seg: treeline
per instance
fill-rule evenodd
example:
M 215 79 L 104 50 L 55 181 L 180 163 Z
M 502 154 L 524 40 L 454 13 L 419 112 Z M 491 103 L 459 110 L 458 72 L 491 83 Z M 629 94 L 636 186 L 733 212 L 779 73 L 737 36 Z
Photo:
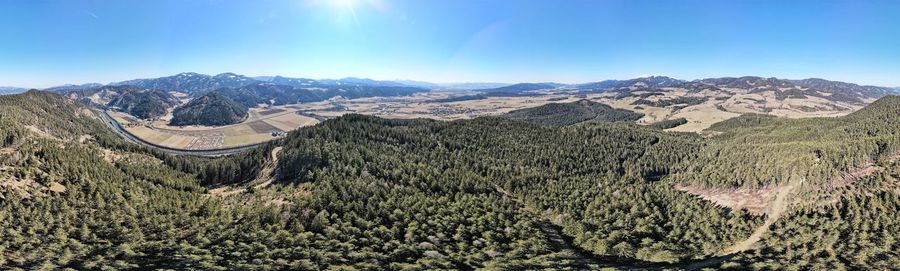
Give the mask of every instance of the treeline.
M 701 104 L 707 101 L 709 99 L 705 97 L 674 97 L 676 98 L 661 99 L 657 100 L 639 99 L 632 103 L 634 105 L 647 105 L 655 107 L 666 107 L 676 105 L 685 105 L 689 106 L 694 105 Z
M 682 117 L 683 118 L 669 119 L 652 123 L 646 126 L 653 128 L 663 130 L 677 127 L 681 125 L 689 123 L 687 119 Z
M 579 100 L 579 101 L 568 103 L 551 103 L 535 107 L 515 110 L 500 116 L 503 118 L 527 122 L 535 124 L 559 126 L 571 125 L 584 122 L 611 122 L 634 121 L 643 117 L 643 114 L 623 109 L 616 109 L 604 104 L 588 100 Z

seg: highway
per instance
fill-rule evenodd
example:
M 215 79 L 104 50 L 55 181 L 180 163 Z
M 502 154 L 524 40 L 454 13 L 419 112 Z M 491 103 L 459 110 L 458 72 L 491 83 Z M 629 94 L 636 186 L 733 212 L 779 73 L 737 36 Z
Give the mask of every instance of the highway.
M 226 148 L 197 150 L 181 149 L 174 148 L 163 146 L 146 141 L 132 134 L 126 130 L 105 111 L 96 108 L 95 110 L 104 122 L 118 134 L 124 138 L 135 143 L 146 146 L 158 149 L 168 153 L 179 155 L 189 155 L 211 157 L 225 156 L 245 151 L 267 143 L 268 142 L 263 142 L 255 144 L 243 146 Z

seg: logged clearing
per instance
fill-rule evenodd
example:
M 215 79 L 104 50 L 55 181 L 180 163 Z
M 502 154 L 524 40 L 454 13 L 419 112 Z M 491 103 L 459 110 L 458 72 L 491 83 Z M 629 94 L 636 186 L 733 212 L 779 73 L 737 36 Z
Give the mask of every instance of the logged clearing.
M 275 172 L 278 162 L 278 153 L 281 151 L 282 147 L 276 147 L 271 151 L 269 159 L 263 166 L 255 179 L 246 184 L 238 185 L 231 185 L 215 188 L 208 191 L 209 195 L 224 197 L 243 193 L 248 191 L 248 187 L 252 187 L 254 189 L 260 189 L 269 186 L 275 179 Z M 273 199 L 272 204 L 281 205 L 290 204 L 290 203 L 281 198 Z
M 705 200 L 712 202 L 718 206 L 735 210 L 743 209 L 755 215 L 761 215 L 765 214 L 767 209 L 776 196 L 779 187 L 773 185 L 760 189 L 738 188 L 706 188 L 699 186 L 694 186 L 676 185 L 674 189 L 693 195 L 697 196 Z
M 777 188 L 775 198 L 767 208 L 766 213 L 767 216 L 765 222 L 760 226 L 746 239 L 736 243 L 724 249 L 719 255 L 727 255 L 745 251 L 751 248 L 768 232 L 770 228 L 785 212 L 792 201 L 791 200 L 794 193 L 801 183 L 799 179 L 784 186 Z
M 766 215 L 766 221 L 754 230 L 748 238 L 723 249 L 718 255 L 729 255 L 750 249 L 768 232 L 770 228 L 787 210 L 790 205 L 794 202 L 793 197 L 802 182 L 798 179 L 785 185 L 775 185 L 760 189 L 713 189 L 690 186 L 675 185 L 675 189 L 691 194 L 712 202 L 719 206 L 735 210 L 744 209 L 755 215 Z

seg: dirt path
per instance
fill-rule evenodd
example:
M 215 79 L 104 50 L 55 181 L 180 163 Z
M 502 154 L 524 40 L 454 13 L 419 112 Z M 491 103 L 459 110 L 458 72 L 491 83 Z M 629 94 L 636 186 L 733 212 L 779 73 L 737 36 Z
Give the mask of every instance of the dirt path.
M 784 213 L 791 202 L 789 199 L 802 182 L 801 180 L 797 179 L 784 186 L 777 188 L 775 199 L 765 212 L 767 216 L 766 220 L 762 225 L 755 229 L 753 233 L 746 239 L 736 243 L 724 249 L 718 255 L 728 255 L 748 250 L 760 240 L 768 232 L 770 228 Z
M 256 178 L 248 183 L 255 189 L 263 188 L 268 186 L 275 180 L 274 173 L 278 163 L 278 158 L 277 154 L 281 151 L 282 147 L 276 147 L 271 152 L 270 157 L 266 163 L 262 167 Z M 209 190 L 209 194 L 223 197 L 246 192 L 249 189 L 246 187 L 225 186 Z

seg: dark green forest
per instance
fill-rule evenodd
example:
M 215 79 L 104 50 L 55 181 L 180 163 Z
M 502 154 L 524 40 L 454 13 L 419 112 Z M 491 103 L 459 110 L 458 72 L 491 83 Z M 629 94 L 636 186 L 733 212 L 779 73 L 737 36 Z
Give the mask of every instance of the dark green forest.
M 537 124 L 559 126 L 571 125 L 584 122 L 627 122 L 634 121 L 643 117 L 643 114 L 623 109 L 617 109 L 601 103 L 584 99 L 575 102 L 565 103 L 552 103 L 531 108 L 514 110 L 501 116 L 504 118 Z
M 248 108 L 217 92 L 208 92 L 175 109 L 170 124 L 178 126 L 189 125 L 195 125 L 218 126 L 233 124 L 240 122 L 247 118 L 248 114 Z
M 649 124 L 648 127 L 665 130 L 663 129 L 668 129 L 680 126 L 681 125 L 688 123 L 688 120 L 684 118 L 677 118 L 675 119 L 670 119 L 657 122 Z
M 622 122 L 581 122 L 577 125 L 543 125 L 501 118 L 482 118 L 445 122 L 425 120 L 392 120 L 360 115 L 347 115 L 289 133 L 285 138 L 244 153 L 219 159 L 175 156 L 127 142 L 105 127 L 90 110 L 55 94 L 34 91 L 0 98 L 0 248 L 0 269 L 32 269 L 363 270 L 534 270 L 575 270 L 609 268 L 681 269 L 717 256 L 724 248 L 747 237 L 766 217 L 729 209 L 674 189 L 675 183 L 725 188 L 777 185 L 799 177 L 805 180 L 791 211 L 777 221 L 756 248 L 706 265 L 711 268 L 770 270 L 793 269 L 891 269 L 899 265 L 896 212 L 900 206 L 897 153 L 900 99 L 887 97 L 856 113 L 841 118 L 789 120 L 756 115 L 738 117 L 710 128 L 719 135 L 708 138 Z M 828 182 L 842 173 L 869 166 L 881 169 L 841 186 Z M 265 164 L 276 165 L 270 186 L 251 186 L 263 175 Z M 221 189 L 247 188 L 232 195 L 216 194 Z M 269 155 L 278 148 L 277 163 Z M 566 236 L 564 246 L 554 235 Z
M 167 109 L 178 104 L 178 100 L 168 93 L 158 90 L 146 90 L 134 89 L 127 87 L 120 87 L 122 93 L 111 100 L 106 106 L 116 107 L 125 112 L 142 119 L 154 119 L 162 116 L 167 113 Z

